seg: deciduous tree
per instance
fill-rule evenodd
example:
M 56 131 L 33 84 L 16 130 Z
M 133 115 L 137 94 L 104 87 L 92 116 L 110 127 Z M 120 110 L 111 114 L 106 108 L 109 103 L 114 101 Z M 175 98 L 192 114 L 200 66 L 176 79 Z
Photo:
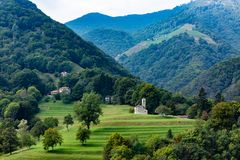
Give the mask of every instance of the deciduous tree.
M 75 124 L 74 123 L 72 116 L 69 114 L 64 117 L 64 121 L 63 124 L 65 124 L 68 131 L 69 131 L 69 130 L 68 126 L 71 125 Z
M 102 116 L 102 110 L 100 106 L 101 102 L 101 99 L 99 95 L 92 92 L 93 93 L 88 93 L 84 94 L 82 100 L 76 105 L 75 110 L 76 115 L 79 121 L 86 125 L 89 130 L 90 128 L 91 123 L 95 124 L 99 124 L 100 123 L 99 118 L 101 114 Z
M 83 127 L 79 127 L 78 131 L 76 135 L 76 139 L 80 141 L 82 144 L 83 145 L 86 143 L 87 139 L 90 139 L 90 132 L 91 134 L 90 130 Z
M 52 149 L 52 150 L 55 149 L 53 148 L 59 144 L 60 146 L 63 142 L 63 138 L 62 137 L 55 128 L 49 128 L 49 129 L 45 131 L 44 135 L 43 144 L 45 150 L 49 150 L 50 146 Z

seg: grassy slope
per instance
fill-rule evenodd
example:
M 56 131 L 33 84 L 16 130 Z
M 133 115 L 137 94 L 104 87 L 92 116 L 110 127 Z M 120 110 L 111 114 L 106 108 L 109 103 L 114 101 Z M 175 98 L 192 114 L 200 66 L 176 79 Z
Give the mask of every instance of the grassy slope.
M 159 44 L 172 38 L 183 33 L 187 33 L 189 35 L 193 37 L 197 40 L 201 39 L 200 38 L 205 40 L 206 41 L 210 44 L 216 44 L 209 36 L 200 32 L 196 31 L 193 25 L 189 24 L 186 24 L 181 27 L 167 34 L 160 35 L 156 37 L 152 40 L 145 41 L 141 42 L 128 50 L 124 54 L 128 56 L 132 56 L 132 55 L 137 53 L 143 50 L 148 48 L 149 47 L 154 44 Z
M 38 143 L 37 146 L 33 146 L 31 150 L 19 151 L 11 156 L 6 156 L 0 157 L 0 159 L 7 160 L 16 160 L 20 159 L 29 160 L 51 160 L 55 159 L 68 160 L 84 160 L 82 159 L 91 160 L 95 160 L 102 159 L 102 153 L 103 147 L 107 140 L 107 139 L 112 133 L 117 132 L 123 135 L 123 136 L 138 135 L 141 141 L 145 141 L 148 137 L 154 134 L 158 135 L 165 136 L 168 129 L 172 129 L 175 134 L 183 131 L 192 127 L 193 122 L 192 120 L 175 118 L 163 118 L 158 116 L 148 115 L 134 115 L 128 113 L 129 106 L 107 105 L 103 106 L 103 110 L 104 114 L 101 118 L 101 124 L 92 128 L 92 134 L 90 139 L 85 146 L 81 146 L 78 141 L 75 140 L 75 135 L 77 131 L 77 123 L 70 127 L 70 131 L 68 133 L 62 124 L 63 118 L 68 113 L 73 114 L 73 105 L 64 105 L 58 102 L 56 104 L 50 103 L 46 103 L 41 105 L 41 112 L 38 116 L 42 118 L 51 116 L 59 118 L 61 127 L 60 125 L 59 130 L 63 136 L 64 142 L 62 146 L 58 146 L 54 152 L 46 153 L 48 152 L 44 151 L 41 143 Z

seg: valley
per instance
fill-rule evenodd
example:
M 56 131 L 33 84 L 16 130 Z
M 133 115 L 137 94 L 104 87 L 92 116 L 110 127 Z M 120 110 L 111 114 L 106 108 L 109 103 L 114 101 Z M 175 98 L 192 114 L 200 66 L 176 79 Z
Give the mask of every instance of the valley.
M 100 1 L 104 5 L 98 6 L 92 1 L 90 7 L 96 8 L 88 10 L 80 3 L 76 1 L 58 0 L 49 2 L 33 0 L 0 0 L 0 160 L 7 160 L 134 160 L 217 160 L 226 159 L 237 160 L 240 156 L 240 29 L 240 0 L 194 0 L 173 8 L 150 13 L 115 16 L 95 12 L 102 7 L 106 7 L 106 2 Z M 123 6 L 114 4 L 119 0 L 109 0 L 108 6 L 114 6 L 121 10 L 138 6 L 147 7 L 143 2 L 131 6 L 129 1 Z M 80 14 L 71 8 L 80 5 L 85 8 L 79 11 L 86 13 Z M 70 20 L 68 5 L 75 16 L 75 20 Z M 115 8 L 109 7 L 108 12 L 118 12 Z M 44 5 L 55 8 L 46 11 Z M 62 14 L 56 14 L 59 6 Z M 149 4 L 153 1 L 142 0 Z M 59 21 L 63 18 L 71 21 Z
M 59 125 L 58 129 L 63 136 L 63 144 L 57 148 L 57 149 L 46 154 L 47 153 L 43 149 L 42 143 L 38 142 L 36 146 L 31 147 L 31 149 L 26 149 L 17 151 L 10 156 L 8 154 L 0 158 L 3 160 L 16 160 L 20 159 L 29 160 L 37 160 L 41 159 L 48 160 L 55 159 L 70 160 L 68 159 L 75 160 L 85 159 L 92 160 L 101 160 L 102 156 L 103 148 L 107 140 L 111 134 L 115 133 L 119 133 L 127 137 L 136 135 L 143 142 L 153 135 L 159 135 L 164 138 L 166 135 L 168 130 L 171 128 L 174 134 L 180 133 L 189 129 L 193 127 L 194 123 L 194 120 L 185 119 L 179 118 L 165 118 L 158 115 L 138 115 L 130 114 L 129 111 L 130 106 L 122 105 L 102 105 L 103 112 L 103 116 L 101 116 L 99 125 L 93 127 L 91 131 L 92 133 L 86 145 L 82 146 L 75 138 L 78 126 L 80 125 L 75 118 L 75 124 L 69 128 L 69 133 L 63 124 L 63 117 L 69 113 L 74 115 L 73 108 L 74 104 L 67 105 L 60 102 L 53 103 L 53 102 L 46 103 L 40 104 L 40 112 L 37 116 L 43 119 L 47 117 L 54 117 L 59 119 Z
M 153 13 L 149 14 L 159 20 L 146 25 L 148 19 L 144 15 L 140 16 L 146 22 L 144 28 L 132 27 L 130 31 L 114 25 L 118 24 L 112 21 L 109 26 L 102 27 L 101 23 L 107 20 L 98 23 L 97 20 L 93 30 L 90 29 L 85 35 L 91 34 L 91 36 L 83 37 L 90 41 L 110 55 L 121 64 L 130 71 L 130 73 L 142 79 L 159 87 L 188 96 L 187 92 L 192 92 L 187 90 L 188 86 L 196 85 L 200 86 L 200 84 L 196 84 L 198 78 L 205 74 L 203 73 L 209 71 L 211 67 L 231 58 L 240 56 L 239 40 L 240 36 L 239 23 L 239 1 L 227 0 L 202 0 L 204 1 L 196 0 L 169 10 L 160 12 L 157 15 Z M 85 22 L 90 26 L 92 18 L 87 15 L 71 22 L 76 26 L 66 25 L 75 31 L 78 25 L 83 31 Z M 220 87 L 215 85 L 215 91 L 224 93 L 228 98 L 229 92 L 235 92 L 230 86 Z M 125 37 L 121 43 L 115 39 L 122 39 L 122 37 L 110 33 L 113 31 L 120 33 L 124 32 Z M 120 17 L 130 23 L 129 16 Z M 233 100 L 237 100 L 239 97 L 234 96 Z M 137 20 L 137 18 L 132 15 L 133 20 Z M 111 50 L 112 46 L 118 46 Z M 216 77 L 216 81 L 221 77 Z M 210 94 L 209 98 L 214 98 Z M 196 42 L 191 44 L 189 41 Z M 168 54 L 171 56 L 169 60 Z M 188 39 L 193 37 L 193 40 Z M 159 16 L 163 14 L 166 16 Z M 111 29 L 111 31 L 106 30 Z M 238 95 L 239 93 L 234 93 Z

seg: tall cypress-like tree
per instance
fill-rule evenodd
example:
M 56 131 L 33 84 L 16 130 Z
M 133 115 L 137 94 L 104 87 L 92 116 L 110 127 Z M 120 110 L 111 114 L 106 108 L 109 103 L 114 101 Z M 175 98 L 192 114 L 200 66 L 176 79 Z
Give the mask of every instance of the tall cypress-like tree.
M 221 92 L 217 93 L 217 95 L 215 97 L 215 103 L 218 103 L 226 101 L 225 100 L 225 99 Z
M 205 111 L 209 112 L 211 108 L 211 105 L 207 98 L 207 93 L 206 93 L 204 88 L 201 88 L 198 95 L 197 102 L 198 107 L 199 111 L 199 116 L 201 116 L 202 112 Z
M 173 137 L 174 137 L 171 129 L 169 129 L 167 133 L 167 138 L 169 139 L 173 139 Z

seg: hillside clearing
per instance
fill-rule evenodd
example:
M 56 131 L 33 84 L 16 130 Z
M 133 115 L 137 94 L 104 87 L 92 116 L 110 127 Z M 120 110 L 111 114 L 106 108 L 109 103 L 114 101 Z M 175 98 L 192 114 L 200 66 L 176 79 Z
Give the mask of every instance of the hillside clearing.
M 93 127 L 92 130 L 91 138 L 85 146 L 81 146 L 79 142 L 75 140 L 75 136 L 79 124 L 75 119 L 75 124 L 69 127 L 71 131 L 67 132 L 66 128 L 62 125 L 63 117 L 69 113 L 73 115 L 73 110 L 74 104 L 66 105 L 59 102 L 55 103 L 45 103 L 40 105 L 42 111 L 37 115 L 41 118 L 45 118 L 50 116 L 57 117 L 60 122 L 59 130 L 63 136 L 64 142 L 61 146 L 56 147 L 54 151 L 48 153 L 44 151 L 41 143 L 39 143 L 31 149 L 22 151 L 18 151 L 14 154 L 10 156 L 8 154 L 0 158 L 6 160 L 15 160 L 19 159 L 30 160 L 39 160 L 37 159 L 46 160 L 60 159 L 63 160 L 84 160 L 82 159 L 91 160 L 98 160 L 102 159 L 102 153 L 103 147 L 107 140 L 109 136 L 113 133 L 117 132 L 124 136 L 128 137 L 132 135 L 137 135 L 141 141 L 144 141 L 152 135 L 162 135 L 164 138 L 169 128 L 170 130 L 171 128 L 174 134 L 181 132 L 188 129 L 192 127 L 194 122 L 193 120 L 177 118 L 164 118 L 157 115 L 136 115 L 128 113 L 130 106 L 122 105 L 103 105 L 103 115 L 101 118 L 101 124 Z

